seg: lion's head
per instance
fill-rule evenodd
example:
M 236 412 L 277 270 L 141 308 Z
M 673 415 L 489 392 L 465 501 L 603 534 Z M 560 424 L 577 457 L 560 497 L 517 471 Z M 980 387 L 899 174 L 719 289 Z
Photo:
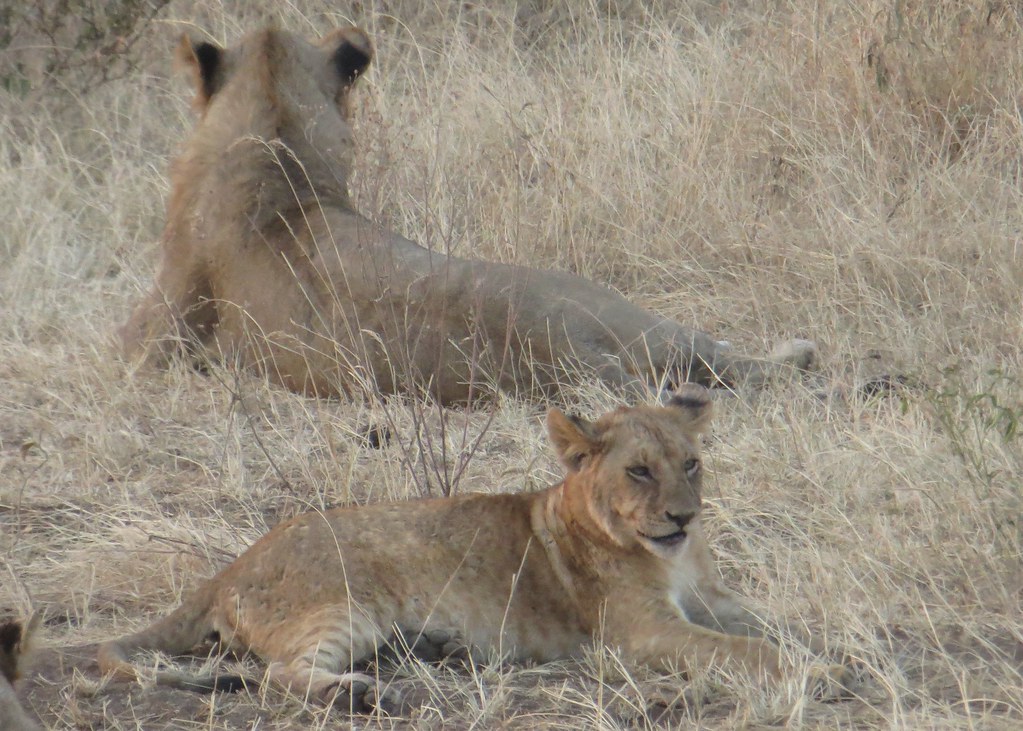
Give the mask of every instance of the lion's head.
M 688 525 L 698 518 L 701 507 L 702 466 L 700 458 L 699 435 L 708 429 L 712 412 L 712 403 L 707 388 L 688 383 L 663 406 L 624 407 L 603 416 L 595 422 L 567 416 L 555 408 L 548 414 L 548 428 L 552 442 L 569 474 L 565 488 L 584 498 L 591 517 L 612 541 L 625 548 L 640 547 L 659 556 L 669 555 L 684 545 Z
M 370 63 L 374 52 L 367 34 L 353 26 L 338 29 L 313 42 L 275 27 L 250 33 L 234 46 L 223 48 L 209 41 L 183 36 L 177 51 L 176 64 L 188 72 L 195 90 L 194 104 L 200 119 L 175 167 L 176 194 L 191 202 L 191 214 L 205 215 L 201 208 L 208 202 L 222 214 L 238 205 L 241 210 L 260 211 L 273 220 L 280 206 L 292 200 L 301 204 L 317 195 L 347 200 L 347 183 L 351 174 L 353 142 L 349 119 L 349 92 Z M 227 198 L 237 195 L 237 204 Z
M 237 96 L 258 103 L 280 104 L 281 110 L 264 109 L 263 112 L 284 111 L 291 105 L 316 104 L 332 98 L 343 115 L 347 116 L 347 93 L 369 64 L 373 54 L 371 42 L 366 34 L 354 25 L 332 31 L 315 42 L 310 42 L 298 35 L 272 27 L 248 34 L 234 47 L 225 49 L 214 43 L 183 36 L 177 52 L 177 62 L 192 75 L 196 91 L 195 106 L 204 116 L 216 106 L 227 106 L 232 114 L 238 110 Z

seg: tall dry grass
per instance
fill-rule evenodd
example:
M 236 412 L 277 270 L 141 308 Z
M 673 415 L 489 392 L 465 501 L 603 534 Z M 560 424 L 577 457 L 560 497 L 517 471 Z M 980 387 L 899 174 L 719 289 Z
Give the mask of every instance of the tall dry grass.
M 559 473 L 542 434 L 541 407 L 505 398 L 492 413 L 426 410 L 397 398 L 384 405 L 309 401 L 225 368 L 205 377 L 182 365 L 163 372 L 137 371 L 112 356 L 110 333 L 151 278 L 167 183 L 167 160 L 190 126 L 187 86 L 170 72 L 170 50 L 180 31 L 202 29 L 224 43 L 268 19 L 311 34 L 354 20 L 374 35 L 379 56 L 356 96 L 359 157 L 352 189 L 361 211 L 426 244 L 463 255 L 568 269 L 619 288 L 639 303 L 755 351 L 781 336 L 813 337 L 822 347 L 821 371 L 803 382 L 719 401 L 719 419 L 707 446 L 709 517 L 725 579 L 774 615 L 799 618 L 864 663 L 862 698 L 831 705 L 713 675 L 659 680 L 598 651 L 581 663 L 535 668 L 495 666 L 474 672 L 414 665 L 398 669 L 396 679 L 421 694 L 410 722 L 415 727 L 628 728 L 653 725 L 649 698 L 660 694 L 672 708 L 664 723 L 712 727 L 1015 728 L 1023 715 L 1023 563 L 1020 556 L 1023 392 L 1022 19 L 1014 3 L 975 0 L 745 3 L 688 2 L 354 3 L 348 8 L 311 0 L 282 4 L 172 1 L 143 32 L 124 71 L 101 85 L 69 68 L 55 78 L 15 79 L 11 66 L 36 38 L 7 40 L 0 87 L 0 262 L 0 608 L 6 613 L 46 607 L 49 646 L 78 645 L 141 626 L 281 518 L 309 508 L 418 495 L 430 464 L 465 464 L 455 489 L 520 490 L 555 481 Z M 69 673 L 55 685 L 28 688 L 29 706 L 56 728 L 328 728 L 343 720 L 277 697 L 176 698 L 179 714 L 146 705 L 146 690 L 103 689 Z M 883 374 L 906 376 L 911 387 L 864 399 L 857 385 Z M 365 448 L 363 426 L 391 419 L 397 443 L 379 450 Z M 616 403 L 616 395 L 596 389 L 578 393 L 578 409 L 593 414 Z

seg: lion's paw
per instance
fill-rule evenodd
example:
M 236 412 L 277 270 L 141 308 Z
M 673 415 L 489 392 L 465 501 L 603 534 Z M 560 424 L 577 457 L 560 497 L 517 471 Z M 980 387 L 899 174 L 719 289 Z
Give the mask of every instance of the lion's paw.
M 817 358 L 817 346 L 814 341 L 803 339 L 794 339 L 779 344 L 771 354 L 771 359 L 777 362 L 787 364 L 802 370 L 808 370 L 813 366 Z
M 367 713 L 375 710 L 392 716 L 400 706 L 401 698 L 398 692 L 378 682 L 376 678 L 362 673 L 347 673 L 338 677 L 338 681 L 324 689 L 325 700 L 334 707 L 356 713 Z
M 853 697 L 853 688 L 857 682 L 857 672 L 853 666 L 845 664 L 831 664 L 829 665 L 816 665 L 810 668 L 807 681 L 807 689 L 810 695 L 817 700 L 828 701 L 845 699 Z
M 484 657 L 477 649 L 469 645 L 461 633 L 455 630 L 431 629 L 421 633 L 416 639 L 411 648 L 411 654 L 421 661 L 428 662 L 439 662 L 449 660 L 459 661 L 468 666 L 477 666 L 483 664 Z

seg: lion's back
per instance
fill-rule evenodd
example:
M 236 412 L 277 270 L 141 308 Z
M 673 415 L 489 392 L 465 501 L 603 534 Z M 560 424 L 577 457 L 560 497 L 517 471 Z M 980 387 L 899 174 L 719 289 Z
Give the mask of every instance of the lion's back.
M 306 513 L 276 526 L 213 580 L 222 607 L 239 603 L 247 622 L 259 623 L 282 611 L 299 612 L 325 605 L 346 603 L 350 599 L 383 612 L 391 621 L 416 619 L 412 616 L 390 616 L 416 613 L 416 606 L 422 608 L 424 621 L 431 606 L 436 612 L 476 603 L 483 614 L 508 605 L 510 580 L 523 567 L 523 560 L 531 551 L 527 495 L 467 495 L 448 498 L 377 504 Z M 540 568 L 532 572 L 530 592 L 543 591 Z

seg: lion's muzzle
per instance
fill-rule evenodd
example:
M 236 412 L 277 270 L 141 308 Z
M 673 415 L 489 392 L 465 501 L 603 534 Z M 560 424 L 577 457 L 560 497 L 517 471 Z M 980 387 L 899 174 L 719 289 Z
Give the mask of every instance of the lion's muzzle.
M 687 525 L 697 516 L 696 512 L 673 514 L 670 512 L 665 512 L 666 519 L 676 526 L 677 530 L 659 535 L 650 535 L 643 533 L 639 534 L 648 540 L 662 547 L 673 547 L 681 544 L 687 536 L 686 529 Z

